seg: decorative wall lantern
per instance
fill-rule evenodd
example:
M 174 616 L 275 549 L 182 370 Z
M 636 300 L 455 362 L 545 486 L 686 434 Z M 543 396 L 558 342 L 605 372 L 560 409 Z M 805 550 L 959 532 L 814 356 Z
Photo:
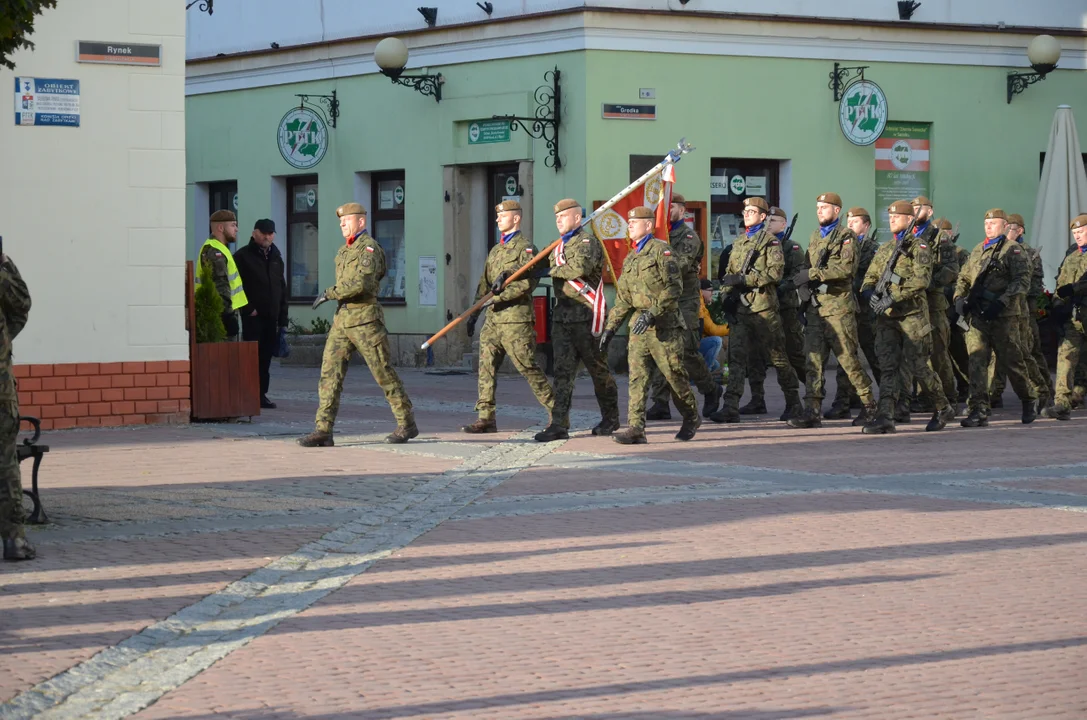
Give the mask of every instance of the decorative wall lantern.
M 1030 85 L 1044 79 L 1052 71 L 1056 68 L 1061 54 L 1061 43 L 1051 35 L 1039 35 L 1032 39 L 1027 49 L 1027 57 L 1035 73 L 1023 73 L 1009 72 L 1007 79 L 1007 103 L 1010 104 L 1014 95 L 1021 93 Z
M 415 75 L 407 76 L 402 74 L 408 60 L 408 50 L 406 46 L 399 38 L 389 37 L 380 41 L 374 50 L 374 59 L 382 74 L 390 78 L 393 83 L 413 88 L 425 96 L 432 95 L 439 103 L 441 99 L 441 87 L 445 80 L 440 73 L 433 75 Z

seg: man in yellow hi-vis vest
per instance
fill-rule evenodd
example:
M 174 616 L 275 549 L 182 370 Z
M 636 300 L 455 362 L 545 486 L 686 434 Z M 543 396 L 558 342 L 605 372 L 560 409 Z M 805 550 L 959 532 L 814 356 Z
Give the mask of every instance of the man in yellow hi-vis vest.
M 238 226 L 235 214 L 227 210 L 218 210 L 210 216 L 211 237 L 205 242 L 200 251 L 199 267 L 195 283 L 199 284 L 205 281 L 213 282 L 222 299 L 224 309 L 222 317 L 228 340 L 235 340 L 239 332 L 239 327 L 236 311 L 248 304 L 239 273 L 227 244 L 236 240 Z

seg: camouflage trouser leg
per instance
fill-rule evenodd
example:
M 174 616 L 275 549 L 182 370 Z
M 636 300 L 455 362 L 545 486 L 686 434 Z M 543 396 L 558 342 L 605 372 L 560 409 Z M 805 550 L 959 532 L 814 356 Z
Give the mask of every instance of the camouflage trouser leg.
M 878 405 L 880 414 L 891 416 L 900 397 L 902 377 L 905 373 L 917 381 L 922 397 L 930 398 L 936 408 L 944 408 L 948 403 L 940 379 L 930 366 L 931 340 L 931 326 L 927 314 L 916 313 L 902 318 L 879 317 L 876 321 L 876 348 L 881 370 L 881 379 Z
M 4 407 L 0 412 L 0 538 L 24 538 L 24 512 L 22 502 L 23 495 L 20 478 L 20 470 L 16 454 L 17 435 L 19 427 L 17 403 L 12 400 L 4 403 Z
M 681 330 L 683 337 L 683 362 L 691 383 L 704 395 L 711 393 L 715 390 L 716 385 L 702 356 L 699 351 L 699 345 L 701 338 L 698 328 L 698 318 L 685 313 L 684 317 L 688 330 Z M 654 403 L 667 404 L 669 398 L 676 399 L 666 379 L 659 368 L 654 367 L 651 373 L 651 395 Z
M 1025 314 L 1008 319 L 1012 323 L 1017 324 L 1019 343 L 1022 350 L 1024 363 L 1029 377 L 1038 392 L 1050 393 L 1051 379 L 1047 365 L 1043 356 L 1040 367 L 1035 357 L 1035 351 L 1037 346 L 1037 354 L 1041 354 L 1039 336 L 1036 347 L 1035 334 L 1032 330 L 1029 318 Z M 989 390 L 991 398 L 1000 397 L 1006 388 L 1007 377 L 1004 369 L 1000 367 L 994 354 L 990 361 L 989 370 L 990 385 Z
M 1087 357 L 1087 340 L 1082 327 L 1073 322 L 1068 322 L 1065 326 L 1065 333 L 1057 354 L 1057 373 L 1055 395 L 1055 404 L 1065 408 L 1071 408 L 1073 391 L 1073 386 L 1077 384 L 1076 379 L 1077 369 L 1082 366 L 1084 358 Z
M 682 357 L 685 342 L 683 335 L 686 331 L 680 328 L 651 328 L 641 335 L 630 335 L 628 345 L 629 387 L 628 412 L 628 425 L 633 428 L 645 429 L 645 410 L 651 366 L 655 364 L 666 379 L 677 401 L 677 408 L 685 421 L 694 422 L 699 418 L 688 375 Z
M 790 364 L 799 378 L 805 377 L 806 371 L 805 328 L 801 321 L 798 308 L 789 307 L 780 310 L 780 314 L 785 342 L 785 348 Z M 764 369 L 768 363 L 764 363 Z
M 930 312 L 930 322 L 932 326 L 932 360 L 931 365 L 933 370 L 940 379 L 942 388 L 949 401 L 957 398 L 954 374 L 950 354 L 950 324 L 945 310 L 939 309 L 934 312 Z
M 862 353 L 870 368 L 874 386 L 878 388 L 880 381 L 880 369 L 874 346 L 874 318 L 871 312 L 865 308 L 861 308 L 856 314 L 858 346 L 859 346 L 858 361 Z M 836 371 L 836 392 L 833 404 L 844 405 L 849 403 L 855 398 L 859 399 L 843 367 L 839 364 Z
M 805 401 L 808 409 L 819 410 L 825 395 L 825 367 L 829 354 L 833 352 L 851 387 L 855 388 L 862 403 L 867 405 L 873 402 L 872 384 L 858 357 L 858 345 L 855 314 L 849 313 L 822 318 L 815 310 L 809 312 L 805 338 L 806 364 L 806 390 Z
M 951 328 L 949 343 L 949 351 L 952 361 L 952 365 L 956 383 L 958 397 L 967 396 L 969 387 L 969 356 L 966 346 L 966 333 L 956 325 Z
M 767 354 L 759 347 L 749 348 L 748 361 L 745 368 L 751 401 L 765 403 L 765 382 L 769 360 Z M 730 374 L 732 369 L 730 365 Z
M 1079 361 L 1074 373 L 1074 385 L 1073 392 L 1083 396 L 1087 391 L 1087 353 L 1082 353 Z
M 1037 311 L 1033 309 L 1028 316 L 1028 326 L 1031 339 L 1031 354 L 1039 371 L 1041 377 L 1045 383 L 1045 389 L 1051 402 L 1054 395 L 1054 383 L 1047 360 L 1042 349 L 1040 332 Z
M 591 336 L 591 328 L 588 322 L 564 323 L 552 323 L 552 343 L 554 354 L 554 406 L 552 412 L 552 424 L 569 430 L 569 415 L 579 361 L 584 364 L 592 379 L 603 422 L 618 424 L 619 420 L 617 385 L 608 368 L 605 355 L 598 350 L 598 339 Z
M 739 400 L 742 395 L 750 361 L 756 348 L 768 353 L 771 363 L 776 368 L 779 385 L 785 393 L 787 401 L 798 395 L 799 382 L 786 354 L 784 337 L 780 318 L 775 310 L 756 313 L 745 312 L 739 315 L 729 337 L 732 360 L 730 364 L 729 381 L 725 396 L 725 408 L 738 410 Z
M 490 421 L 495 419 L 495 395 L 497 372 L 504 358 L 508 355 L 517 371 L 525 378 L 538 401 L 550 413 L 554 403 L 553 391 L 535 358 L 536 345 L 534 328 L 531 323 L 495 323 L 488 318 L 480 334 L 479 349 L 479 376 L 478 381 L 479 397 L 475 407 L 481 420 Z
M 1019 399 L 1025 402 L 1037 399 L 1036 390 L 1030 378 L 1019 342 L 1018 322 L 1014 316 L 988 320 L 972 317 L 970 321 L 971 327 L 966 339 L 969 356 L 970 380 L 969 410 L 991 411 L 989 395 L 989 379 L 988 372 L 991 352 L 995 354 L 998 366 L 1005 371 Z
M 318 392 L 319 402 L 315 425 L 317 431 L 331 433 L 338 412 L 343 383 L 351 355 L 355 350 L 343 325 L 334 320 L 327 336 L 324 348 Z

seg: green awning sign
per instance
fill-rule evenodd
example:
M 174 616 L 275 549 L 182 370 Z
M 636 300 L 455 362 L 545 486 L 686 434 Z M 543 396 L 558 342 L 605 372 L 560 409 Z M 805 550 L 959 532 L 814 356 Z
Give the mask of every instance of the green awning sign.
M 485 120 L 471 123 L 468 128 L 469 145 L 480 144 L 486 144 L 504 142 L 510 142 L 510 129 L 509 122 L 504 120 Z

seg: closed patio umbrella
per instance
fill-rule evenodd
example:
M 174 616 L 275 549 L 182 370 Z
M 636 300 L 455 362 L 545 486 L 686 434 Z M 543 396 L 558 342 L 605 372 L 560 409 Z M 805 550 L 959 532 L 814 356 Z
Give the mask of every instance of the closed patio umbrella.
M 1040 180 L 1031 230 L 1027 237 L 1040 249 L 1047 287 L 1054 288 L 1056 274 L 1071 241 L 1068 226 L 1070 219 L 1081 213 L 1087 212 L 1087 176 L 1073 114 L 1070 106 L 1060 105 L 1055 113 Z

